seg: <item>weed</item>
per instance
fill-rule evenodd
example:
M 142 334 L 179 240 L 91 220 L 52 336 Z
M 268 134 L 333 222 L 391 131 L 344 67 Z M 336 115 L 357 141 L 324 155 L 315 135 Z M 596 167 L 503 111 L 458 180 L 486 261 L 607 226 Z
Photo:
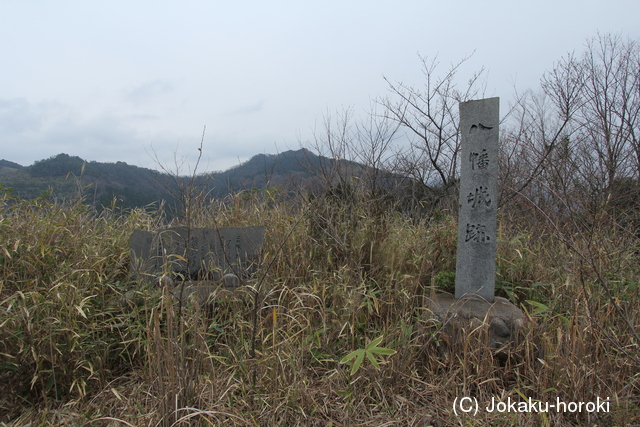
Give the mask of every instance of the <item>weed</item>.
M 302 201 L 296 204 L 280 202 L 268 194 L 256 193 L 226 201 L 198 201 L 193 223 L 199 226 L 266 225 L 263 270 L 242 290 L 220 295 L 208 315 L 196 304 L 178 308 L 160 289 L 133 281 L 128 272 L 128 238 L 134 228 L 157 229 L 161 215 L 145 210 L 95 212 L 77 203 L 2 198 L 0 234 L 0 422 L 9 425 L 233 425 L 365 425 L 398 424 L 537 425 L 622 424 L 640 421 L 637 342 L 627 320 L 637 329 L 640 272 L 637 267 L 637 241 L 601 224 L 596 245 L 586 246 L 578 238 L 570 242 L 586 259 L 551 234 L 532 236 L 517 224 L 504 221 L 497 259 L 503 293 L 528 311 L 529 326 L 505 363 L 481 345 L 486 338 L 484 329 L 468 331 L 468 340 L 448 352 L 441 352 L 433 323 L 421 300 L 427 292 L 450 288 L 455 266 L 455 221 L 447 216 L 438 221 L 408 221 L 390 212 L 374 219 L 361 210 L 355 228 L 353 215 L 330 215 Z M 486 414 L 461 420 L 450 410 L 453 400 L 472 395 L 481 403 L 525 396 L 542 401 L 587 401 L 610 397 L 611 413 Z M 321 213 L 328 222 L 318 223 L 310 220 Z M 628 320 L 622 317 L 609 298 L 613 298 Z

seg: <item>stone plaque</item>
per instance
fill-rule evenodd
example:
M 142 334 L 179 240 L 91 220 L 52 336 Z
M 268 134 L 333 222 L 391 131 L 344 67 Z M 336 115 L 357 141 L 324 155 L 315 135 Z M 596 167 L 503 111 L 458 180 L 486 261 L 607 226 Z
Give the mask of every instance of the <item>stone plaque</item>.
M 153 232 L 135 229 L 130 238 L 131 265 L 137 276 L 155 277 L 167 273 L 182 274 L 184 279 L 197 278 L 207 278 L 219 281 L 225 274 L 234 274 L 240 277 L 247 277 L 255 271 L 261 260 L 265 226 L 255 226 L 251 227 L 201 228 L 174 227 Z
M 460 185 L 460 197 L 455 288 L 455 299 L 466 298 L 494 302 L 496 254 L 496 232 L 498 159 L 499 97 L 460 103 L 461 160 Z

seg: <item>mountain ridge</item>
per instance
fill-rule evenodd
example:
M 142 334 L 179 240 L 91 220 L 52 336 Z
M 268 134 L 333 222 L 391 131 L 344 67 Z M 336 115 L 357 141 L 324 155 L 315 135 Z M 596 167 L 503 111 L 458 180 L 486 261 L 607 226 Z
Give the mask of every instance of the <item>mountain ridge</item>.
M 145 206 L 163 199 L 171 203 L 172 195 L 179 192 L 179 186 L 187 182 L 191 177 L 174 175 L 132 165 L 119 161 L 114 163 L 89 161 L 65 153 L 61 153 L 26 166 L 4 159 L 0 160 L 0 186 L 12 188 L 14 195 L 31 200 L 50 190 L 57 198 L 68 199 L 84 194 L 89 203 L 97 207 L 110 205 L 115 198 L 117 205 L 128 208 Z M 221 172 L 214 172 L 197 175 L 195 182 L 206 190 L 211 197 L 220 198 L 243 191 L 278 186 L 284 187 L 293 186 L 310 188 L 316 185 L 323 170 L 328 170 L 336 161 L 313 153 L 306 148 L 290 150 L 277 154 L 256 154 L 246 161 Z M 347 162 L 355 169 L 365 168 L 353 162 Z

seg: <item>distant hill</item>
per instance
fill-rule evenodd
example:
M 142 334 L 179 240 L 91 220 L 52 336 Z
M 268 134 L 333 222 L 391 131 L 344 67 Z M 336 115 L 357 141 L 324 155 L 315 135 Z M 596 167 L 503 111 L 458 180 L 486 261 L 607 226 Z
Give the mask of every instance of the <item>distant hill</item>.
M 10 173 L 14 172 L 23 168 L 24 167 L 16 163 L 6 160 L 2 159 L 1 161 L 0 159 L 0 174 L 6 173 Z
M 224 172 L 210 174 L 212 191 L 218 196 L 245 190 L 257 189 L 263 189 L 269 186 L 278 186 L 292 188 L 313 188 L 321 178 L 321 170 L 328 170 L 334 161 L 325 157 L 319 156 L 306 149 L 301 149 L 296 151 L 287 151 L 276 155 L 266 154 L 259 154 L 254 156 L 249 160 Z
M 99 207 L 109 205 L 115 197 L 119 200 L 118 205 L 125 207 L 133 207 L 142 206 L 166 198 L 165 192 L 159 189 L 154 178 L 155 171 L 128 165 L 122 162 L 112 163 L 87 162 L 79 157 L 66 154 L 59 154 L 48 159 L 37 161 L 32 165 L 24 167 L 5 160 L 0 161 L 0 185 L 13 189 L 14 194 L 26 199 L 32 199 L 41 195 L 47 191 L 52 191 L 54 196 L 60 199 L 69 199 L 83 194 L 86 201 Z
M 162 200 L 170 204 L 175 202 L 171 194 L 176 194 L 178 186 L 187 182 L 188 177 L 174 177 L 153 170 L 130 165 L 123 162 L 107 163 L 86 160 L 63 153 L 34 163 L 30 166 L 23 166 L 7 160 L 0 160 L 0 185 L 12 188 L 15 195 L 28 199 L 36 198 L 49 190 L 58 198 L 69 199 L 82 194 L 87 202 L 97 207 L 110 205 L 115 197 L 120 207 L 138 207 Z M 303 188 L 308 189 L 316 187 L 322 180 L 323 171 L 328 171 L 335 161 L 315 154 L 305 149 L 294 151 L 287 151 L 277 155 L 259 154 L 247 161 L 226 171 L 197 176 L 197 183 L 205 188 L 211 197 L 219 198 L 242 191 L 278 186 L 293 190 Z M 350 162 L 341 161 L 344 167 L 348 166 L 352 173 L 363 170 L 363 166 Z

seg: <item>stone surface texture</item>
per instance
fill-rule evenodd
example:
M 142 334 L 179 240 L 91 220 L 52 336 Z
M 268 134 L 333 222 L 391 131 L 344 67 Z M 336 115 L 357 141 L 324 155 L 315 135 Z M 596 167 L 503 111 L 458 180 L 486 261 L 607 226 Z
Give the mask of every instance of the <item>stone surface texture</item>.
M 174 227 L 156 231 L 134 230 L 130 239 L 131 266 L 137 277 L 154 279 L 167 274 L 182 276 L 184 280 L 199 278 L 219 281 L 227 274 L 232 274 L 240 278 L 248 277 L 255 271 L 261 260 L 265 226 L 254 226 L 251 227 L 201 228 Z
M 470 299 L 456 299 L 452 294 L 440 293 L 427 298 L 426 305 L 437 322 L 442 324 L 441 330 L 451 339 L 455 340 L 464 339 L 473 329 L 485 326 L 488 330 L 488 345 L 495 350 L 501 350 L 516 341 L 518 335 L 524 328 L 526 319 L 523 311 L 506 299 L 496 296 L 494 303 Z
M 460 165 L 460 195 L 455 293 L 456 299 L 467 298 L 490 302 L 494 302 L 496 242 L 496 218 L 498 201 L 497 180 L 498 172 L 499 98 L 489 98 L 460 103 L 461 160 Z

